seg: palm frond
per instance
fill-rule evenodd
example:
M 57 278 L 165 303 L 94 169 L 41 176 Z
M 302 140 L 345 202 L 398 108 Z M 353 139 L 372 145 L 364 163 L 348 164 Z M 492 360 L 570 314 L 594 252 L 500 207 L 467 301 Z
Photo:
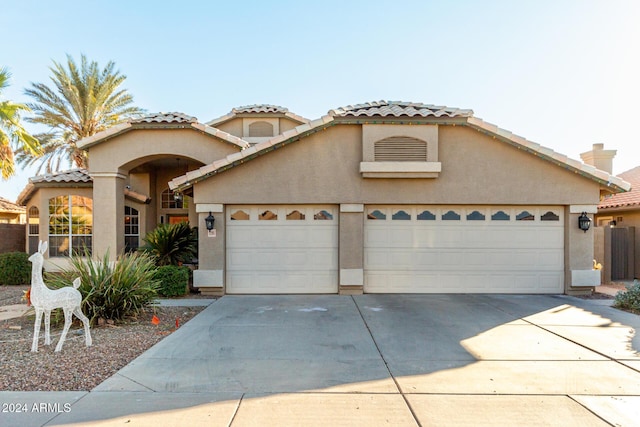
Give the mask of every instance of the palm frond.
M 143 110 L 133 105 L 133 98 L 126 90 L 120 87 L 127 77 L 115 69 L 115 63 L 111 60 L 101 70 L 96 61 L 89 61 L 85 55 L 81 55 L 80 62 L 77 62 L 68 54 L 66 64 L 53 61 L 51 68 L 51 86 L 40 83 L 31 83 L 31 87 L 24 91 L 35 101 L 26 105 L 35 113 L 28 121 L 50 127 L 51 136 L 43 144 L 43 153 L 27 161 L 31 164 L 41 162 L 47 169 L 56 168 L 64 157 L 78 167 L 87 167 L 87 154 L 76 146 L 77 142 L 142 113 Z M 19 157 L 20 161 L 27 162 L 23 152 Z
M 14 150 L 19 149 L 34 156 L 40 155 L 40 146 L 37 139 L 29 134 L 23 127 L 21 123 L 21 113 L 30 111 L 27 105 L 5 101 L 0 101 L 0 175 L 3 179 L 7 179 L 15 173 L 15 165 Z M 11 74 L 6 68 L 0 68 L 0 96 L 4 89 L 8 87 Z

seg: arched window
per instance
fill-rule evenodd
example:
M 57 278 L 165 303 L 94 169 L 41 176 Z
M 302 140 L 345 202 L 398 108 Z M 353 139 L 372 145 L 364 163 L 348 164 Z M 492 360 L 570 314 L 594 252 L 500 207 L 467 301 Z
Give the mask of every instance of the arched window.
M 93 212 L 93 203 L 91 198 L 74 195 L 60 196 L 49 199 L 49 253 L 51 257 L 55 257 L 77 255 L 91 254 L 92 244 Z
M 139 211 L 136 209 L 129 206 L 125 206 L 124 211 L 125 240 L 125 251 L 127 253 L 136 251 L 139 246 Z
M 30 255 L 38 251 L 39 237 L 39 225 L 40 221 L 39 214 L 39 209 L 35 206 L 31 206 L 28 211 L 28 250 Z
M 178 195 L 168 188 L 167 188 L 162 192 L 161 199 L 161 207 L 164 209 L 188 209 L 189 205 L 189 196 L 182 194 L 178 194 Z

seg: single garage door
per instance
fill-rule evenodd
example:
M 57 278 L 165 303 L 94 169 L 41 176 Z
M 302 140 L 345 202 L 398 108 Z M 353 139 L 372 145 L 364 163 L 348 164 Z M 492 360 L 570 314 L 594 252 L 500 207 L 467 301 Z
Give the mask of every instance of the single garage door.
M 227 251 L 226 292 L 232 294 L 259 294 L 338 293 L 338 209 L 334 206 L 279 206 L 229 206 L 226 211 Z
M 365 292 L 376 293 L 562 293 L 564 280 L 564 227 L 563 208 L 559 206 L 540 207 L 486 206 L 367 206 L 365 222 Z

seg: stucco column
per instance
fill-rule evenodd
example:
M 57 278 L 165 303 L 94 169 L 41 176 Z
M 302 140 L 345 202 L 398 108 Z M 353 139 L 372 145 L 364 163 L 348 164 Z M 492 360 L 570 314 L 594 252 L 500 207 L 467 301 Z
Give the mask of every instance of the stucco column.
M 124 195 L 125 175 L 118 173 L 91 173 L 93 180 L 93 252 L 94 256 L 101 257 L 108 252 L 111 260 L 115 260 L 118 255 L 124 250 Z
M 225 292 L 224 282 L 225 262 L 225 234 L 226 236 L 224 206 L 220 204 L 201 203 L 196 205 L 195 211 L 198 217 L 198 269 L 193 272 L 194 287 L 198 287 L 203 295 L 223 295 Z M 205 219 L 211 213 L 215 219 L 214 228 L 211 232 L 206 229 Z
M 594 243 L 593 216 L 597 211 L 597 205 L 574 205 L 566 207 L 565 216 L 565 293 L 572 294 L 590 293 L 593 286 L 600 285 L 600 271 L 593 269 L 594 249 Z M 585 232 L 579 229 L 578 224 L 578 219 L 584 211 L 592 221 L 590 229 Z
M 340 211 L 339 234 L 339 266 L 340 270 L 339 287 L 339 293 L 350 295 L 363 293 L 364 278 L 364 204 L 340 204 Z

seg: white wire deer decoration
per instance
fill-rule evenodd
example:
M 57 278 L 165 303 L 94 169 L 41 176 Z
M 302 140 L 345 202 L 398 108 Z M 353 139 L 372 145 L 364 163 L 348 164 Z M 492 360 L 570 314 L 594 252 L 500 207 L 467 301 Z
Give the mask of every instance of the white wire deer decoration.
M 81 308 L 82 294 L 77 290 L 80 285 L 80 278 L 76 278 L 73 282 L 73 287 L 65 287 L 55 290 L 49 289 L 43 281 L 42 272 L 45 254 L 48 248 L 48 243 L 40 240 L 38 250 L 28 258 L 32 263 L 32 273 L 30 299 L 36 313 L 34 328 L 34 334 L 31 351 L 38 352 L 38 346 L 39 334 L 43 312 L 45 316 L 45 345 L 51 345 L 50 330 L 50 316 L 52 309 L 63 308 L 65 321 L 63 331 L 54 352 L 61 350 L 72 321 L 72 315 L 76 315 L 84 324 L 85 342 L 87 347 L 92 345 L 88 318 L 82 313 Z

